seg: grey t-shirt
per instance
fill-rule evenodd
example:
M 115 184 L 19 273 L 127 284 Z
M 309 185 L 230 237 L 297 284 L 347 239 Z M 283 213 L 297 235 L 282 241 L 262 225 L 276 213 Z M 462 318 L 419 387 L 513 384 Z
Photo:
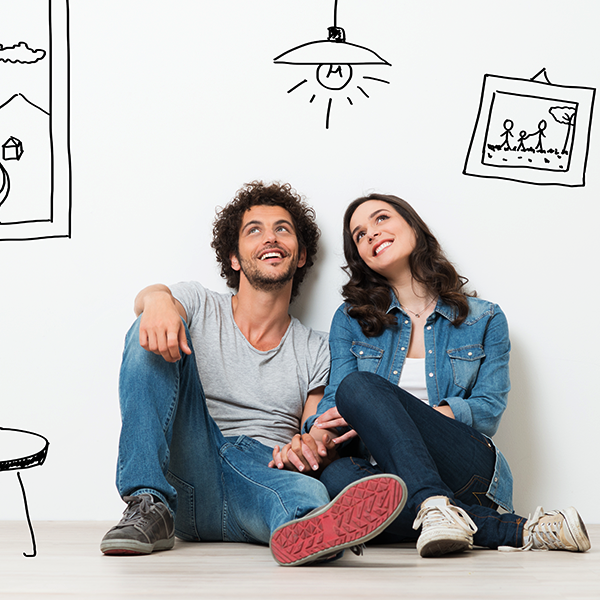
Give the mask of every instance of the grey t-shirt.
M 270 447 L 285 444 L 300 430 L 302 412 L 309 392 L 327 384 L 329 371 L 329 351 L 327 334 L 306 328 L 294 316 L 278 347 L 267 351 L 259 351 L 249 343 L 234 321 L 231 301 L 232 293 L 220 294 L 207 289 L 197 282 L 185 282 L 170 286 L 172 294 L 183 306 L 187 314 L 187 321 L 209 412 L 225 436 L 247 435 Z

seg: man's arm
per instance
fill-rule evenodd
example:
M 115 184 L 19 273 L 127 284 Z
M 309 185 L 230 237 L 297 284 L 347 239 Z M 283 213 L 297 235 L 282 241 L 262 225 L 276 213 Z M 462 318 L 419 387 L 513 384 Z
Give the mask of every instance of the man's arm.
M 181 303 L 173 297 L 169 288 L 161 284 L 156 284 L 143 289 L 136 297 L 134 304 L 134 310 L 137 317 L 141 315 L 140 326 L 140 345 L 145 349 L 161 356 L 168 362 L 175 362 L 181 358 L 180 350 L 189 355 L 191 351 L 187 342 L 184 323 L 187 319 L 186 311 Z

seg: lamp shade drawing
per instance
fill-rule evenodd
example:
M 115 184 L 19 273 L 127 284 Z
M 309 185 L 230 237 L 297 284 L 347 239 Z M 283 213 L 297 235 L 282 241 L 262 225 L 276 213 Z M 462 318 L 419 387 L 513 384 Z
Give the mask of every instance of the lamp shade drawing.
M 21 470 L 43 465 L 48 454 L 49 441 L 42 435 L 18 429 L 0 427 L 0 471 L 17 471 L 17 476 L 23 497 L 26 516 L 32 540 L 33 554 L 22 553 L 27 557 L 33 557 L 37 554 L 35 538 L 30 518 L 25 489 L 20 473 Z
M 328 39 L 312 41 L 299 45 L 278 55 L 274 60 L 274 64 L 316 66 L 315 74 L 317 83 L 324 89 L 334 93 L 346 89 L 354 77 L 354 67 L 361 65 L 375 65 L 392 66 L 389 62 L 371 49 L 347 41 L 345 30 L 337 25 L 337 0 L 334 6 L 334 25 L 328 28 Z M 329 122 L 333 97 L 333 93 L 329 98 L 327 107 L 326 128 L 329 128 Z M 365 75 L 363 79 L 389 84 L 389 81 Z M 303 85 L 309 80 L 305 79 L 287 91 L 291 93 Z M 357 89 L 368 99 L 368 94 L 361 85 L 356 85 Z M 351 97 L 347 96 L 348 103 L 353 104 Z M 314 101 L 316 94 L 311 97 L 310 102 Z

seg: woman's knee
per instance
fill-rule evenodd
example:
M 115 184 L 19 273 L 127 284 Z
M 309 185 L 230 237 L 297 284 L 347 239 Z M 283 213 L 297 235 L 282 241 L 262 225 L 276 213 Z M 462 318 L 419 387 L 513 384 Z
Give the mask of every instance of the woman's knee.
M 344 378 L 338 387 L 336 394 L 336 405 L 341 412 L 351 410 L 358 406 L 364 405 L 364 398 L 369 395 L 374 386 L 381 377 L 371 373 L 358 371 L 351 373 Z

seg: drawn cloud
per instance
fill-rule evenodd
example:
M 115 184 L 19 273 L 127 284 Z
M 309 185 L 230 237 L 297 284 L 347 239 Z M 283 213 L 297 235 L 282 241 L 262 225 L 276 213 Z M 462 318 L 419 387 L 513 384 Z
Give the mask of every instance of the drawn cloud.
M 0 62 L 5 62 L 25 64 L 33 64 L 43 59 L 46 55 L 46 51 L 42 49 L 32 49 L 24 42 L 19 42 L 18 44 L 11 46 L 4 46 L 0 44 Z

